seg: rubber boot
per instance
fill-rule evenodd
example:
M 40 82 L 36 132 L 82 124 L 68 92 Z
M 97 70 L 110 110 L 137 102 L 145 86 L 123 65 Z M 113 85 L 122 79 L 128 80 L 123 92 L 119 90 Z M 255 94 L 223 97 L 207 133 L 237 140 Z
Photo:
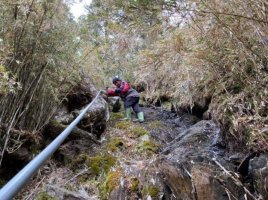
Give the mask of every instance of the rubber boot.
M 120 121 L 130 121 L 131 119 L 131 108 L 126 108 L 125 111 L 125 117 Z
M 144 122 L 144 116 L 143 112 L 139 112 L 138 114 L 137 112 L 137 116 L 140 123 Z

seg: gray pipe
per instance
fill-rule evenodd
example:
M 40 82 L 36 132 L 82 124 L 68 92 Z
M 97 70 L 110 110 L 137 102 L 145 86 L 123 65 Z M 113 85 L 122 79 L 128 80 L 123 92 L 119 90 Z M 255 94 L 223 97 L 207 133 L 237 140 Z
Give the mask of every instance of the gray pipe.
M 15 196 L 19 191 L 25 184 L 41 166 L 58 148 L 66 138 L 71 132 L 72 130 L 80 121 L 96 99 L 97 99 L 100 93 L 99 91 L 98 93 L 94 99 L 80 114 L 59 136 L 50 144 L 38 155 L 29 163 L 15 176 L 0 190 L 0 200 L 8 200 Z

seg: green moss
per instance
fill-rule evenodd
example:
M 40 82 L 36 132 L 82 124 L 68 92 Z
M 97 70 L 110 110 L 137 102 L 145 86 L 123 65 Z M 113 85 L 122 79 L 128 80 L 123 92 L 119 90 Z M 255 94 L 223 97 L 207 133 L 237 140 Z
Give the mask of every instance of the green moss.
M 92 157 L 87 159 L 86 164 L 89 168 L 90 166 L 91 171 L 94 175 L 98 175 L 103 172 L 108 173 L 111 167 L 115 165 L 116 163 L 116 158 L 110 155 L 111 154 L 107 154 L 105 155 L 98 155 L 94 157 Z
M 120 113 L 116 113 L 112 112 L 111 115 L 111 116 L 110 120 L 113 121 L 118 120 L 124 117 L 123 113 L 118 112 Z
M 133 129 L 132 127 L 132 132 L 137 136 L 139 137 L 145 135 L 149 134 L 148 133 L 148 131 L 141 127 L 134 127 Z
M 121 172 L 117 171 L 113 172 L 109 172 L 106 178 L 106 179 L 103 184 L 100 185 L 99 190 L 101 199 L 108 199 L 109 196 L 112 191 L 118 186 L 119 186 L 119 181 L 121 176 L 122 176 Z
M 87 180 L 89 180 L 93 177 L 89 176 L 91 175 L 86 173 L 84 174 L 83 174 L 79 176 L 78 177 L 77 179 L 79 183 L 85 183 L 89 181 Z
M 53 127 L 59 127 L 64 129 L 65 128 L 67 127 L 65 126 L 58 121 L 54 119 L 53 119 L 49 122 L 52 126 Z
M 43 192 L 40 192 L 36 198 L 38 200 L 55 200 L 57 199 L 53 197 L 46 193 L 47 192 L 41 191 Z
M 88 158 L 88 155 L 86 154 L 81 154 L 75 158 L 71 163 L 71 169 L 73 169 L 73 170 L 77 168 L 78 168 L 78 166 L 85 163 Z
M 118 148 L 123 146 L 124 144 L 122 141 L 122 139 L 118 137 L 114 137 L 116 138 L 111 138 L 110 140 L 106 145 L 105 149 L 109 151 L 115 152 Z
M 129 121 L 120 121 L 116 123 L 116 128 L 124 130 L 128 129 L 131 125 L 131 122 Z
M 142 142 L 138 144 L 137 149 L 138 152 L 143 153 L 141 152 L 145 152 L 149 155 L 152 155 L 152 153 L 156 153 L 158 149 L 158 145 L 155 143 L 149 140 L 150 141 L 142 141 Z
M 149 185 L 142 190 L 143 195 L 148 195 L 152 197 L 153 198 L 159 197 L 158 196 L 160 191 L 159 188 L 151 184 Z
M 0 65 L 0 72 L 2 72 L 0 73 L 7 72 L 6 67 L 2 65 Z
M 239 84 L 234 85 L 231 89 L 232 90 L 234 94 L 239 94 L 237 93 L 241 92 L 242 88 L 243 89 L 241 85 Z
M 130 187 L 131 192 L 135 192 L 138 191 L 139 187 L 139 180 L 138 179 L 134 177 L 135 178 L 131 178 L 130 181 L 131 184 Z

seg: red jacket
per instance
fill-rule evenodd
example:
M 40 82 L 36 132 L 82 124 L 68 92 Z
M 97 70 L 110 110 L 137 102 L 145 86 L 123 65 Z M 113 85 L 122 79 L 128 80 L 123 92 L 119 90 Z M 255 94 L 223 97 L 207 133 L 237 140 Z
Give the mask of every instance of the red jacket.
M 108 88 L 107 92 L 108 96 L 118 96 L 123 97 L 121 96 L 126 96 L 126 95 L 131 88 L 130 84 L 124 81 L 121 81 L 121 85 L 119 87 L 115 88 Z

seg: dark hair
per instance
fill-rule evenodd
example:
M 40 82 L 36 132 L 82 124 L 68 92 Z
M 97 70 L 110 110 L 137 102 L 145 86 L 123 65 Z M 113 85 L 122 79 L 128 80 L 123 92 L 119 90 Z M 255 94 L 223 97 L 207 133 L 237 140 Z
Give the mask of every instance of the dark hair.
M 121 81 L 121 79 L 117 76 L 112 79 L 113 85 L 114 83 L 115 85 L 116 81 Z

